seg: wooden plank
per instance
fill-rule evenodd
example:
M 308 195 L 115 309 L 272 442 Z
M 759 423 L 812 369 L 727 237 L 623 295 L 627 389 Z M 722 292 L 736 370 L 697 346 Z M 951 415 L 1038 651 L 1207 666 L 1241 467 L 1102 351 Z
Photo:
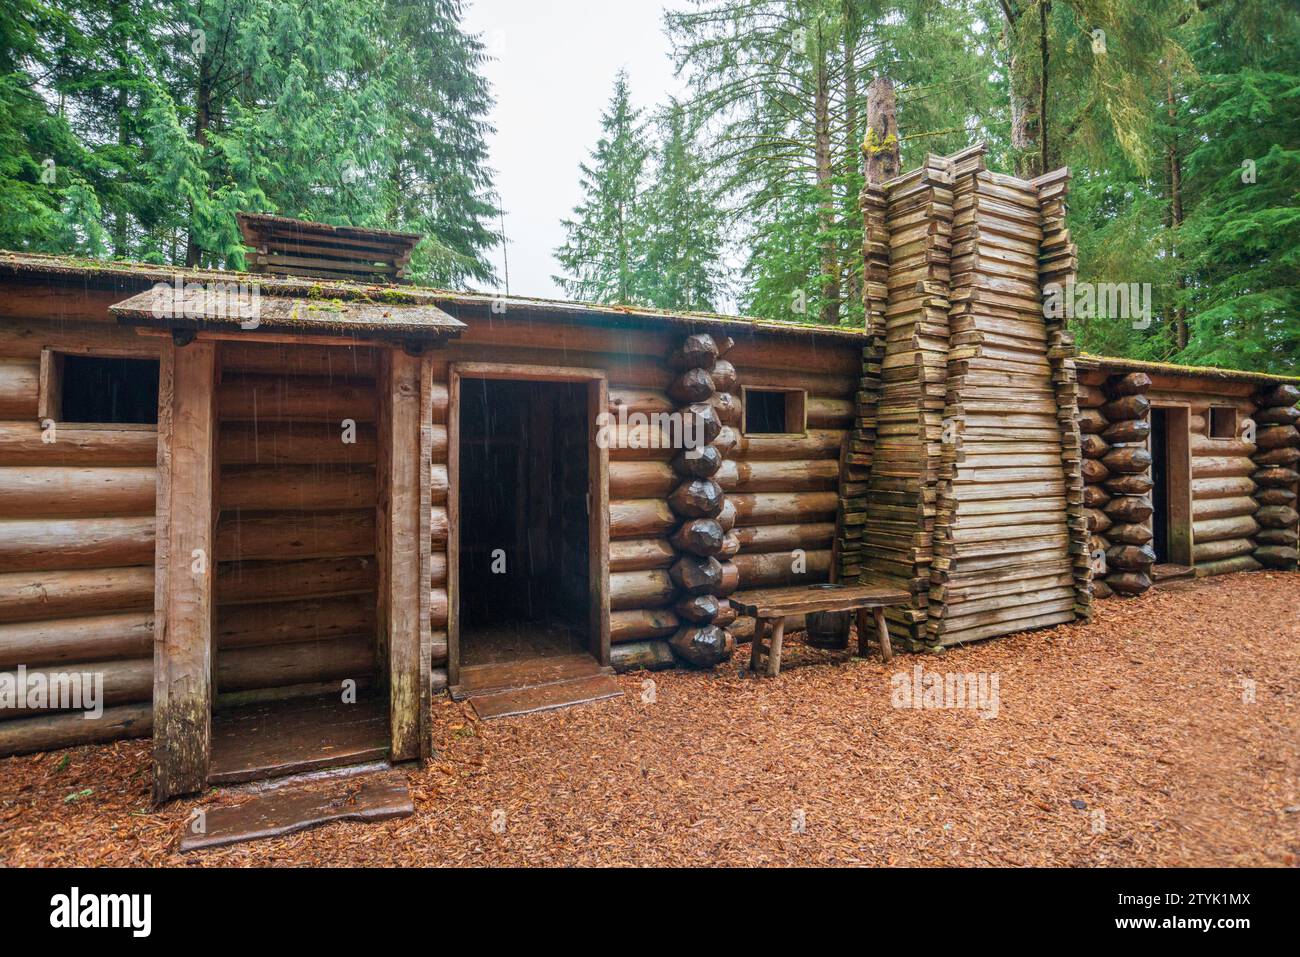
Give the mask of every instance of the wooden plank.
M 187 828 L 179 846 L 180 851 L 185 852 L 289 834 L 334 821 L 345 820 L 369 822 L 408 816 L 415 811 L 404 772 L 393 770 L 382 773 L 326 777 L 262 791 L 234 806 L 204 807 L 201 832 L 192 825 Z
M 622 696 L 622 690 L 610 675 L 600 674 L 546 684 L 471 696 L 469 700 L 478 717 L 483 720 L 556 709 Z
M 155 572 L 153 797 L 156 802 L 200 790 L 206 783 L 210 756 L 215 547 L 216 346 L 194 342 L 187 347 L 166 346 L 161 361 L 158 444 L 157 546 Z

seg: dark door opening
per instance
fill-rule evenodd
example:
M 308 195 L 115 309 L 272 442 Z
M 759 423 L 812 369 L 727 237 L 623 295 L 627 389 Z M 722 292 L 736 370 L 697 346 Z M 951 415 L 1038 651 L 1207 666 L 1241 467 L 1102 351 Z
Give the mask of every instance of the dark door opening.
M 589 444 L 588 385 L 579 382 L 525 381 L 465 377 L 462 381 L 459 410 L 459 649 L 461 667 L 531 660 L 590 651 L 590 595 L 588 490 Z
M 1150 451 L 1152 459 L 1152 529 L 1153 535 L 1152 546 L 1155 552 L 1157 565 L 1170 562 L 1169 539 L 1169 464 L 1168 423 L 1166 409 L 1153 408 L 1151 412 Z

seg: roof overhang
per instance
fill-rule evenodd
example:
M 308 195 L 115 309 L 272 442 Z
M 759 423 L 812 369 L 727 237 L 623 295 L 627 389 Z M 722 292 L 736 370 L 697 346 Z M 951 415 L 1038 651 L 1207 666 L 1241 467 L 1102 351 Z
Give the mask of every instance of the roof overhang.
M 217 333 L 233 338 L 273 335 L 287 339 L 329 337 L 434 345 L 459 336 L 467 326 L 430 301 L 381 302 L 366 298 L 317 298 L 267 294 L 256 281 L 182 282 L 158 284 L 110 307 L 110 313 L 124 326 L 170 330 L 174 332 Z

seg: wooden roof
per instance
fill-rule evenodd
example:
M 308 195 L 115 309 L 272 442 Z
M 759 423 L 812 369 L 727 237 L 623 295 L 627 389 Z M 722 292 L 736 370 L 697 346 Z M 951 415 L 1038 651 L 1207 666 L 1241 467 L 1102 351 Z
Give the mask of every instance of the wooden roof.
M 466 326 L 433 303 L 388 303 L 354 299 L 350 300 L 253 294 L 257 284 L 228 282 L 220 284 L 157 285 L 110 307 L 110 311 L 123 325 L 232 332 L 249 331 L 340 336 L 353 335 L 369 338 L 442 339 L 458 336 Z
M 415 233 L 332 225 L 259 213 L 237 213 L 237 219 L 245 243 L 249 248 L 246 255 L 251 272 L 261 274 L 405 282 L 411 252 L 424 236 Z

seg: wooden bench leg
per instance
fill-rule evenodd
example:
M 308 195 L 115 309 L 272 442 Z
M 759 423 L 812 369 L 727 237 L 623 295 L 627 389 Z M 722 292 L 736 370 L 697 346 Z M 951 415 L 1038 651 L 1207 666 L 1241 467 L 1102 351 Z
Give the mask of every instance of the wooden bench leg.
M 868 657 L 868 634 L 871 623 L 871 617 L 869 608 L 861 608 L 856 610 L 857 642 L 857 656 L 863 658 Z
M 883 660 L 887 663 L 892 661 L 893 654 L 883 606 L 876 606 L 873 610 L 874 618 L 878 633 L 878 637 L 881 648 Z
M 771 620 L 771 634 L 768 652 L 768 662 L 766 672 L 768 676 L 775 677 L 780 674 L 783 636 L 785 621 L 784 617 L 779 617 Z
M 756 674 L 760 673 L 760 665 L 763 646 L 764 635 L 767 623 L 766 619 L 758 618 L 755 623 L 755 628 L 751 646 L 750 671 Z

